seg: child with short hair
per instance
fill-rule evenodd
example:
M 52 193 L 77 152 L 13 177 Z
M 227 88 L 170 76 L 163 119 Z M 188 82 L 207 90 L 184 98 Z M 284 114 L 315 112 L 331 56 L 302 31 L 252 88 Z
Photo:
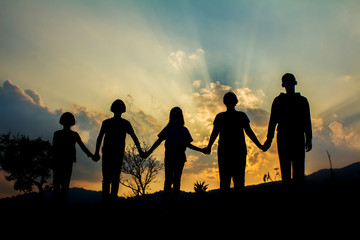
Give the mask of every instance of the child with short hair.
M 78 133 L 71 130 L 71 126 L 75 126 L 75 118 L 73 114 L 69 112 L 66 112 L 61 115 L 59 123 L 63 125 L 63 129 L 55 132 L 53 138 L 53 145 L 55 161 L 54 160 L 53 175 L 54 197 L 54 201 L 59 204 L 65 204 L 66 202 L 69 187 L 72 171 L 73 163 L 76 162 L 76 151 L 75 144 L 77 143 L 84 152 L 88 157 L 92 157 L 92 154 L 84 144 L 81 139 Z
M 129 134 L 132 138 L 140 154 L 143 154 L 140 144 L 131 124 L 127 120 L 122 118 L 122 113 L 126 112 L 126 107 L 123 101 L 117 98 L 112 104 L 110 110 L 114 113 L 114 117 L 104 120 L 103 122 L 97 139 L 96 148 L 93 160 L 97 162 L 100 158 L 100 147 L 104 137 L 104 141 L 102 149 L 102 164 L 103 182 L 102 186 L 103 196 L 103 202 L 112 201 L 116 200 L 118 193 L 121 169 L 122 167 L 125 149 L 125 144 L 126 134 Z

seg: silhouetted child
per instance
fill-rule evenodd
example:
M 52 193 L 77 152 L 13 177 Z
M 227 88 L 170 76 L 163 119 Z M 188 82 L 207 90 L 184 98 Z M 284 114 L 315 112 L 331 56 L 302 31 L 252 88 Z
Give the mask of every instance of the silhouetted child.
M 197 147 L 191 144 L 193 140 L 188 129 L 183 125 L 185 124 L 183 115 L 182 110 L 178 107 L 174 107 L 170 112 L 169 121 L 166 127 L 158 134 L 158 138 L 148 152 L 144 153 L 144 157 L 149 156 L 165 139 L 165 181 L 164 185 L 165 203 L 168 204 L 170 199 L 171 191 L 171 187 L 173 184 L 173 190 L 172 203 L 175 203 L 179 194 L 180 190 L 181 177 L 184 165 L 186 161 L 186 156 L 185 152 L 187 147 L 194 150 L 198 151 L 203 152 L 203 149 Z
M 247 150 L 244 131 L 255 144 L 261 149 L 263 148 L 250 126 L 250 121 L 245 112 L 235 110 L 235 107 L 238 102 L 237 96 L 232 92 L 227 92 L 222 99 L 227 108 L 226 112 L 218 113 L 213 124 L 214 125 L 208 145 L 204 152 L 208 154 L 211 152 L 211 148 L 218 135 L 220 135 L 218 145 L 218 161 L 220 181 L 220 187 L 221 191 L 226 193 L 230 188 L 232 177 L 234 184 L 234 188 L 241 191 L 244 187 L 245 179 L 245 173 Z
M 126 111 L 126 107 L 123 101 L 117 98 L 112 104 L 110 110 L 114 113 L 114 117 L 104 120 L 101 127 L 97 140 L 96 149 L 93 160 L 97 162 L 100 158 L 99 150 L 104 137 L 104 141 L 102 151 L 102 165 L 103 181 L 102 185 L 103 197 L 103 202 L 110 200 L 114 201 L 117 197 L 119 186 L 120 176 L 125 149 L 125 144 L 126 134 L 129 134 L 132 138 L 140 154 L 143 154 L 137 137 L 135 134 L 130 122 L 122 118 L 121 115 Z M 110 190 L 110 185 L 111 187 L 111 193 Z
M 92 154 L 84 144 L 81 139 L 78 133 L 71 130 L 71 126 L 75 126 L 75 119 L 73 114 L 69 112 L 64 112 L 60 118 L 60 124 L 63 125 L 63 129 L 59 130 L 54 133 L 53 141 L 53 145 L 55 157 L 53 173 L 54 197 L 55 202 L 59 204 L 65 204 L 69 187 L 72 171 L 73 163 L 76 162 L 76 151 L 75 144 L 77 143 L 86 154 L 88 157 L 92 157 Z

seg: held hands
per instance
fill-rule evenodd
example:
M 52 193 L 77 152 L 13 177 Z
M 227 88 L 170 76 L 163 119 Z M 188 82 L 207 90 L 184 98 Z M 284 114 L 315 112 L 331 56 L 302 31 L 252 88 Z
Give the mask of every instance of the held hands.
M 100 156 L 99 153 L 95 153 L 92 157 L 92 159 L 95 163 L 96 162 L 100 160 Z
M 270 148 L 272 141 L 273 140 L 267 139 L 260 149 L 264 152 L 265 152 Z
M 207 155 L 209 155 L 211 152 L 211 147 L 207 146 L 209 147 L 202 148 L 202 151 L 201 152 Z
M 139 150 L 139 156 L 142 158 L 146 158 L 148 157 L 144 157 L 145 152 L 143 150 L 139 149 L 138 152 Z
M 152 152 L 148 151 L 145 152 L 142 151 L 139 153 L 141 158 L 145 159 L 148 158 L 151 153 Z
M 270 148 L 272 141 L 271 139 L 267 139 L 264 144 L 256 143 L 258 148 L 262 150 L 264 152 L 265 152 Z

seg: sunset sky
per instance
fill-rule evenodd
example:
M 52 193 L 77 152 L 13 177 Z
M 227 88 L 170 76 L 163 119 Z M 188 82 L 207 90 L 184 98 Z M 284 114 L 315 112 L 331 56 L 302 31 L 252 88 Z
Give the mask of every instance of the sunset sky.
M 70 1 L 0 0 L 0 133 L 12 132 L 52 141 L 53 132 L 61 128 L 58 122 L 61 112 L 70 111 L 75 114 L 77 124 L 73 129 L 78 132 L 88 147 L 93 151 L 101 123 L 105 119 L 112 116 L 109 105 L 116 99 L 121 98 L 126 103 L 127 112 L 122 116 L 131 122 L 139 139 L 149 145 L 157 139 L 157 135 L 167 123 L 170 109 L 175 106 L 181 107 L 185 116 L 185 125 L 191 132 L 195 145 L 202 147 L 207 145 L 216 114 L 225 110 L 222 100 L 223 95 L 230 90 L 235 92 L 240 100 L 237 109 L 246 112 L 250 119 L 252 128 L 261 142 L 265 142 L 270 110 L 273 99 L 281 92 L 281 76 L 287 72 L 293 73 L 298 81 L 296 90 L 309 99 L 313 126 L 313 150 L 306 154 L 306 175 L 330 166 L 325 150 L 330 151 L 335 169 L 360 160 L 360 2 L 356 0 L 293 0 L 173 0 L 119 0 L 107 1 L 84 0 Z M 182 191 L 193 191 L 194 181 L 204 181 L 209 184 L 209 189 L 219 188 L 216 143 L 211 156 L 206 156 L 189 149 L 182 179 Z M 269 171 L 274 176 L 274 168 L 279 167 L 276 142 L 266 154 L 261 151 L 247 138 L 248 150 L 246 185 L 262 183 L 263 174 Z M 101 162 L 94 163 L 78 148 L 78 160 L 74 167 L 71 186 L 101 191 Z M 0 170 L 0 197 L 13 195 L 12 184 L 6 181 L 4 172 Z M 162 190 L 165 172 L 161 172 L 156 183 L 152 184 L 150 192 Z M 163 144 L 154 154 L 159 161 L 163 161 L 164 148 Z M 121 186 L 119 195 L 129 194 L 129 190 Z M 127 143 L 132 145 L 132 140 L 128 136 Z

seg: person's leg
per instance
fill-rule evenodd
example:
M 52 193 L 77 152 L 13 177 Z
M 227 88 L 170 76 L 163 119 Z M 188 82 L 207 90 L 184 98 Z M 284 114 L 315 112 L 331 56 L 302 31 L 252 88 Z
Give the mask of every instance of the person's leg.
M 295 157 L 294 155 L 293 164 L 293 178 L 294 184 L 295 184 L 300 187 L 303 186 L 304 182 L 305 174 L 305 142 L 304 137 L 300 136 L 297 141 L 296 149 L 294 149 Z
M 222 193 L 226 193 L 229 192 L 231 183 L 231 175 L 230 175 L 226 165 L 226 160 L 222 155 L 218 154 L 218 164 L 219 168 L 220 186 L 220 190 Z
M 120 178 L 121 168 L 121 164 L 119 167 L 117 163 L 114 167 L 113 165 L 111 180 L 111 191 L 110 196 L 111 200 L 115 201 L 117 198 L 119 187 Z
M 174 165 L 171 159 L 165 159 L 165 172 L 164 191 L 164 198 L 166 206 L 169 202 L 171 193 L 171 187 L 173 183 L 174 179 Z
M 59 166 L 55 165 L 54 167 L 53 174 L 53 185 L 54 189 L 53 198 L 54 204 L 59 204 L 60 200 L 60 195 L 61 195 L 60 191 L 61 179 L 62 174 L 61 170 Z
M 181 181 L 181 177 L 184 166 L 184 162 L 180 161 L 176 161 L 178 162 L 175 164 L 174 174 L 173 185 L 173 191 L 172 202 L 175 203 L 176 203 L 180 191 Z
M 281 136 L 278 132 L 277 136 L 278 154 L 279 158 L 280 166 L 282 181 L 283 184 L 290 184 L 291 182 L 291 146 L 288 144 L 292 142 L 288 139 L 285 138 L 287 137 Z
M 70 183 L 71 179 L 73 164 L 73 162 L 68 162 L 64 167 L 64 172 L 63 181 L 60 188 L 61 196 L 61 200 L 62 204 L 66 204 L 68 193 Z
M 119 186 L 119 180 L 114 180 L 112 181 L 111 182 L 111 188 L 110 199 L 113 201 L 115 201 L 117 198 Z
M 240 191 L 244 190 L 245 186 L 245 177 L 246 159 L 246 155 L 239 157 L 238 161 L 239 161 L 237 165 L 236 163 L 236 175 L 233 176 L 234 187 L 236 191 Z
M 102 172 L 103 176 L 102 187 L 102 200 L 103 202 L 107 202 L 110 198 L 110 184 L 111 180 L 110 178 L 111 172 L 110 174 L 111 168 L 111 166 L 110 166 L 107 158 L 103 155 L 102 162 Z

